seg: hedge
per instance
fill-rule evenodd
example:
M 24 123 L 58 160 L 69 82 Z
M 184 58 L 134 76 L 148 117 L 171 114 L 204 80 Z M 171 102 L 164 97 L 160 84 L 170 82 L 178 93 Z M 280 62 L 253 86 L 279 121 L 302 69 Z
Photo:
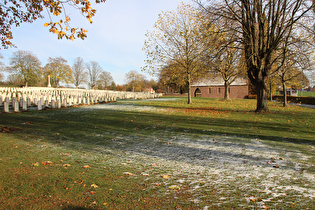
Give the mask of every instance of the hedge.
M 288 102 L 295 103 L 308 104 L 315 105 L 315 97 L 296 96 L 287 96 L 287 98 Z M 274 95 L 272 98 L 274 99 L 272 100 L 283 101 L 283 95 Z

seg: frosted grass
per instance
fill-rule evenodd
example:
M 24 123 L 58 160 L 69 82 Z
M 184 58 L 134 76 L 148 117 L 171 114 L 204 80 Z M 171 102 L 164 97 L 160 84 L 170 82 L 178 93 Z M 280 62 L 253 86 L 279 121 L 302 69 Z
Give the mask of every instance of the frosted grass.
M 171 178 L 163 180 L 164 186 L 171 186 L 175 184 L 179 186 L 188 185 L 192 187 L 188 190 L 195 197 L 190 201 L 200 205 L 208 199 L 203 196 L 203 192 L 214 190 L 220 198 L 218 202 L 213 204 L 219 206 L 226 202 L 247 202 L 248 206 L 263 208 L 265 204 L 277 208 L 277 203 L 286 202 L 296 203 L 300 200 L 304 201 L 308 199 L 315 200 L 315 178 L 314 173 L 309 173 L 308 169 L 315 166 L 308 161 L 311 157 L 296 149 L 287 150 L 280 145 L 276 146 L 267 140 L 244 138 L 233 136 L 211 134 L 211 130 L 205 135 L 190 133 L 179 134 L 170 127 L 166 130 L 157 130 L 151 133 L 149 138 L 144 138 L 139 130 L 138 135 L 120 134 L 113 139 L 114 146 L 108 147 L 101 145 L 94 145 L 90 153 L 97 159 L 107 157 L 105 163 L 123 167 L 136 176 L 146 175 L 148 181 L 156 182 L 165 173 Z M 76 108 L 69 111 L 107 110 L 118 111 L 149 112 L 164 112 L 164 109 L 147 106 L 139 106 L 131 104 L 103 104 Z M 106 133 L 92 134 L 101 142 Z M 308 206 L 307 201 L 299 204 L 303 208 Z M 163 190 L 166 195 L 170 190 Z M 257 202 L 250 202 L 256 198 Z M 315 148 L 310 146 L 311 151 Z M 232 196 L 236 194 L 240 197 Z

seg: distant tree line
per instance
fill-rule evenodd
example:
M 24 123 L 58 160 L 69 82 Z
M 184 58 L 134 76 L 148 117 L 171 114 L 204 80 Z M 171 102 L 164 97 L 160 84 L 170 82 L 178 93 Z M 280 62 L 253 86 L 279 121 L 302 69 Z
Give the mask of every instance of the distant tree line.
M 144 75 L 140 74 L 136 70 L 132 70 L 125 74 L 125 84 L 120 85 L 116 85 L 110 72 L 104 71 L 100 65 L 96 61 L 84 62 L 83 58 L 79 57 L 75 58 L 71 67 L 66 60 L 61 57 L 49 58 L 46 64 L 43 66 L 39 59 L 32 52 L 19 50 L 13 53 L 8 66 L 1 62 L 3 58 L 0 53 L 0 81 L 1 85 L 20 86 L 27 86 L 48 87 L 48 75 L 50 78 L 50 83 L 51 87 L 59 87 L 62 85 L 69 85 L 73 84 L 76 88 L 82 88 L 87 87 L 91 89 L 110 90 L 125 91 L 144 92 L 153 90 L 158 91 L 158 83 L 152 79 L 150 81 L 146 79 Z M 4 71 L 10 73 L 6 81 L 4 81 Z

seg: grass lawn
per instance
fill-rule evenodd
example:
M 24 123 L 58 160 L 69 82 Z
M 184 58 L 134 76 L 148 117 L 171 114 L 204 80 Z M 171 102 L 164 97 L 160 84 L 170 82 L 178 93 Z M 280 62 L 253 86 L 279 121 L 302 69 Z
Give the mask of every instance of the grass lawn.
M 121 101 L 114 103 L 53 110 L 34 111 L 8 114 L 0 114 L 0 209 L 192 209 L 269 209 L 312 209 L 315 205 L 315 109 L 293 106 L 283 108 L 281 103 L 269 103 L 270 113 L 254 113 L 256 100 L 237 100 L 225 101 L 217 99 L 193 98 L 193 105 L 186 105 L 186 98 L 162 98 L 151 100 L 139 101 L 135 100 Z

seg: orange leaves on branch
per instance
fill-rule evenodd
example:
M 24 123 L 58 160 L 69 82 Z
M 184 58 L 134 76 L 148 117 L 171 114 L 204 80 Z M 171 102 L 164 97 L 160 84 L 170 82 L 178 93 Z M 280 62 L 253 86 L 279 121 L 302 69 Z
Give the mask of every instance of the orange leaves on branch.
M 72 3 L 67 3 L 56 0 L 44 0 L 44 3 L 45 7 L 49 9 L 50 13 L 51 13 L 55 16 L 59 16 L 64 12 L 65 14 L 66 10 L 65 12 L 66 5 L 71 6 L 78 9 L 80 13 L 84 15 L 84 16 L 91 24 L 93 23 L 92 18 L 95 16 L 96 10 L 92 8 L 90 0 L 86 0 L 82 1 L 78 0 L 72 1 Z M 71 19 L 66 13 L 65 16 L 64 20 L 61 20 L 57 23 L 45 23 L 44 26 L 46 27 L 50 26 L 50 27 L 49 31 L 53 33 L 58 34 L 58 39 L 67 38 L 65 39 L 70 39 L 72 42 L 76 37 L 82 39 L 83 39 L 87 37 L 86 32 L 87 34 L 87 30 L 70 27 L 70 23 Z M 96 4 L 97 3 L 105 2 L 107 0 L 96 0 Z

